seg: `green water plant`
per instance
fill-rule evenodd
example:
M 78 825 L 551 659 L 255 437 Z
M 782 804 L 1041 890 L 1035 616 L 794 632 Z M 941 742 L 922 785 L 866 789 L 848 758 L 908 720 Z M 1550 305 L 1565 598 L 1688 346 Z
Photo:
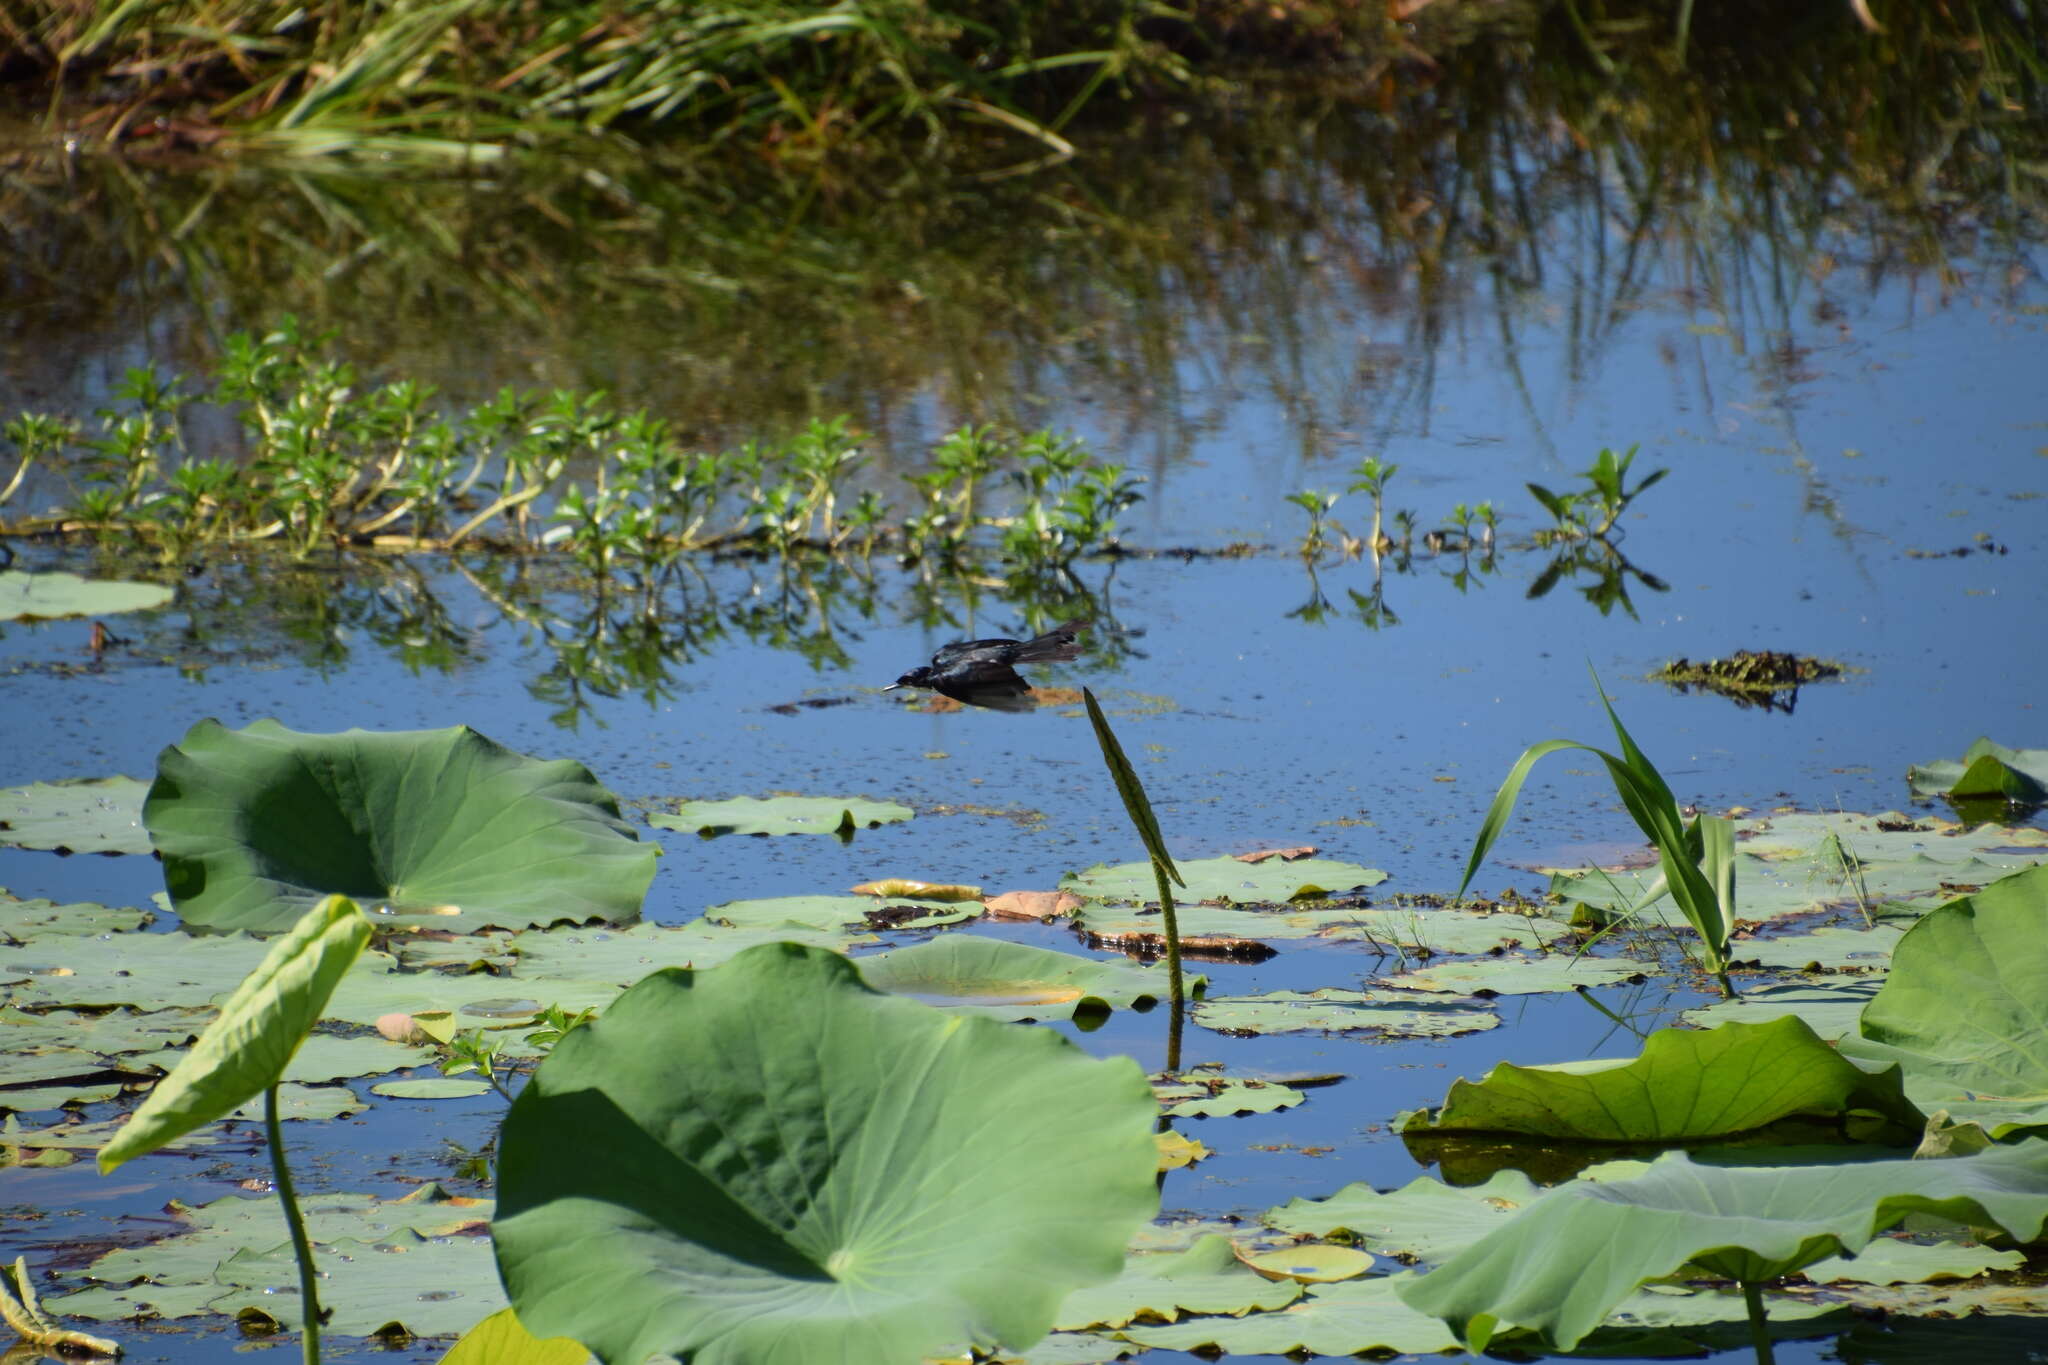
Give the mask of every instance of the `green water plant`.
M 1525 487 L 1553 518 L 1553 526 L 1537 534 L 1540 543 L 1607 539 L 1632 501 L 1669 474 L 1668 468 L 1651 471 L 1630 488 L 1626 479 L 1640 446 L 1632 446 L 1620 456 L 1603 446 L 1593 464 L 1580 474 L 1584 487 L 1557 492 L 1532 482 Z
M 285 1069 L 325 1009 L 333 991 L 370 939 L 373 926 L 351 900 L 331 895 L 305 912 L 228 999 L 192 1048 L 98 1153 L 98 1167 L 102 1174 L 233 1112 L 260 1093 L 264 1098 L 264 1118 L 271 1168 L 298 1264 L 304 1358 L 309 1364 L 320 1360 L 321 1311 L 312 1253 L 286 1164 L 278 1107 L 278 1087 Z
M 1170 1000 L 1176 1016 L 1184 1009 L 1186 991 L 1183 978 L 1179 932 L 1172 887 L 1186 884 L 1168 851 L 1143 785 L 1130 763 L 1091 690 L 1083 687 L 1082 696 L 1098 745 L 1124 808 L 1147 853 L 1152 881 L 1161 909 L 1170 986 Z M 1168 1070 L 1178 1069 L 1177 1055 L 1168 1062 Z
M 1460 899 L 1507 823 L 1526 777 L 1540 759 L 1555 752 L 1577 750 L 1600 759 L 1628 813 L 1659 855 L 1660 876 L 1634 908 L 1638 910 L 1668 894 L 1697 934 L 1706 970 L 1713 975 L 1726 998 L 1737 994 L 1728 974 L 1728 946 L 1736 914 L 1736 862 L 1732 820 L 1700 813 L 1687 819 L 1660 772 L 1629 735 L 1595 674 L 1595 688 L 1616 735 L 1619 755 L 1574 741 L 1552 740 L 1529 746 L 1511 768 L 1485 814 L 1455 896 Z

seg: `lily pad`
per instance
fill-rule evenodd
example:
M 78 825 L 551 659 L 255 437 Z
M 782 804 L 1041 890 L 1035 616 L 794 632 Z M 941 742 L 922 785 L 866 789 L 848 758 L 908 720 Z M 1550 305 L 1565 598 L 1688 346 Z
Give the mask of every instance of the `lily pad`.
M 1645 970 L 1642 964 L 1566 954 L 1554 954 L 1539 958 L 1513 957 L 1436 964 L 1378 979 L 1381 985 L 1394 989 L 1466 995 L 1488 992 L 1500 996 L 1576 990 L 1641 979 Z
M 1129 1059 L 1091 1060 L 1057 1034 L 944 1012 L 868 989 L 846 958 L 794 945 L 764 945 L 706 972 L 663 970 L 636 984 L 599 1019 L 560 1041 L 514 1103 L 501 1131 L 500 1214 L 494 1225 L 501 1270 L 521 1319 L 537 1336 L 568 1335 L 608 1359 L 643 1359 L 651 1353 L 910 1360 L 961 1341 L 1026 1346 L 1047 1332 L 1067 1292 L 1118 1273 L 1127 1237 L 1156 1211 L 1154 1100 Z
M 673 813 L 655 813 L 648 816 L 650 826 L 695 832 L 706 837 L 732 833 L 752 835 L 811 834 L 849 834 L 858 829 L 906 821 L 914 816 L 912 808 L 896 803 L 857 797 L 813 797 L 783 796 L 767 798 L 740 797 L 722 801 L 686 801 Z
M 1790 1116 L 1837 1116 L 1867 1110 L 1917 1133 L 1925 1118 L 1906 1100 L 1896 1068 L 1875 1075 L 1843 1059 L 1799 1018 L 1788 1016 L 1760 1024 L 1728 1023 L 1710 1030 L 1662 1029 L 1650 1034 L 1639 1058 L 1535 1067 L 1498 1063 L 1481 1082 L 1455 1081 L 1440 1111 L 1413 1115 L 1402 1131 L 1406 1139 L 1460 1132 L 1512 1135 L 1578 1143 L 1697 1142 L 1751 1131 Z
M 1233 904 L 1278 904 L 1327 898 L 1361 887 L 1371 886 L 1387 880 L 1385 871 L 1330 859 L 1273 860 L 1253 865 L 1227 856 L 1175 863 L 1186 886 L 1175 898 Z M 1111 866 L 1098 866 L 1062 882 L 1061 887 L 1087 899 L 1142 904 L 1156 899 L 1157 890 L 1150 860 Z
M 2038 803 L 2048 799 L 2048 749 L 2011 749 L 1982 736 L 1967 749 L 1960 760 L 1939 760 L 1909 767 L 1907 775 L 1913 797 L 1950 796 L 1960 798 L 1995 796 L 2013 802 Z
M 1277 1355 L 1303 1351 L 1318 1355 L 1341 1356 L 1365 1353 L 1422 1354 L 1452 1350 L 1460 1344 L 1443 1322 L 1409 1307 L 1397 1295 L 1398 1288 L 1414 1278 L 1408 1273 L 1319 1286 L 1289 1308 L 1241 1317 L 1205 1317 L 1162 1326 L 1132 1324 L 1121 1333 L 1140 1345 L 1185 1351 L 1215 1347 L 1232 1355 Z
M 1447 1003 L 1404 992 L 1327 988 L 1308 992 L 1282 991 L 1257 996 L 1213 997 L 1194 1006 L 1193 1022 L 1220 1032 L 1252 1034 L 1317 1031 L 1334 1032 L 1368 1031 L 1387 1036 L 1420 1037 L 1452 1036 L 1498 1027 L 1499 1016 L 1469 1002 Z
M 1280 1082 L 1251 1078 L 1232 1078 L 1219 1073 L 1194 1072 L 1180 1077 L 1168 1077 L 1154 1084 L 1154 1091 L 1168 1116 L 1175 1117 L 1212 1117 L 1274 1112 L 1303 1103 L 1307 1097 L 1303 1091 Z
M 148 784 L 123 775 L 109 778 L 69 780 L 0 789 L 0 846 L 88 853 L 149 854 L 153 847 L 143 826 L 141 811 Z
M 522 932 L 511 940 L 516 977 L 543 982 L 572 981 L 606 983 L 622 988 L 658 969 L 673 966 L 704 968 L 717 966 L 749 948 L 768 942 L 791 941 L 842 951 L 848 947 L 879 942 L 875 936 L 782 923 L 743 928 L 730 927 L 710 920 L 696 920 L 677 927 L 649 924 L 602 928 L 566 927 Z
M 149 925 L 155 918 L 149 911 L 136 908 L 110 907 L 90 902 L 59 904 L 46 899 L 22 899 L 0 890 L 0 940 L 18 945 L 39 937 L 54 935 L 94 936 L 135 931 Z M 0 964 L 0 980 L 7 979 L 5 966 Z
M 0 1056 L 28 1054 L 58 1048 L 83 1051 L 109 1061 L 124 1054 L 155 1052 L 192 1042 L 211 1020 L 210 1010 L 169 1010 L 146 1012 L 122 1009 L 96 1014 L 59 1009 L 38 1013 L 0 1005 Z
M 1244 1263 L 1264 1278 L 1308 1284 L 1322 1284 L 1354 1279 L 1369 1272 L 1374 1264 L 1372 1256 L 1357 1249 L 1322 1243 L 1303 1243 L 1285 1248 L 1243 1255 Z
M 948 935 L 923 943 L 859 958 L 862 978 L 873 988 L 940 1007 L 1004 1020 L 1065 1019 L 1083 1013 L 1105 1013 L 1118 1008 L 1147 1007 L 1167 997 L 1170 985 L 1163 969 L 1139 968 L 1122 959 L 1103 961 L 986 937 Z M 1189 983 L 1189 994 L 1198 996 L 1206 986 L 1207 977 L 1195 976 Z
M 528 759 L 464 727 L 421 732 L 302 734 L 266 719 L 234 732 L 209 719 L 162 753 L 143 817 L 164 860 L 166 884 L 178 912 L 192 925 L 263 930 L 282 929 L 327 893 L 349 895 L 376 913 L 428 916 L 434 927 L 457 929 L 635 918 L 654 871 L 656 846 L 638 841 L 612 798 L 580 763 Z
M 278 1087 L 278 1112 L 281 1120 L 324 1121 L 364 1111 L 369 1107 L 345 1085 L 305 1085 L 287 1082 Z M 264 1122 L 264 1100 L 259 1096 L 240 1107 L 231 1117 L 253 1123 Z
M 1497 1328 L 1516 1326 L 1535 1332 L 1556 1349 L 1568 1351 L 1600 1324 L 1640 1283 L 1684 1270 L 1746 1282 L 1775 1280 L 1832 1255 L 1853 1254 L 1912 1212 L 1928 1212 L 2004 1231 L 2025 1243 L 2039 1236 L 2048 1220 L 2048 1142 L 2034 1141 L 1969 1157 L 1932 1161 L 1899 1160 L 1785 1167 L 1718 1167 L 1695 1164 L 1681 1152 L 1666 1153 L 1640 1178 L 1611 1182 L 1576 1181 L 1560 1187 L 1427 1275 L 1400 1285 L 1401 1298 L 1412 1307 L 1445 1319 L 1474 1350 L 1483 1350 Z
M 1277 1309 L 1302 1297 L 1302 1285 L 1292 1281 L 1275 1282 L 1255 1274 L 1240 1262 L 1228 1237 L 1213 1235 L 1204 1237 L 1184 1252 L 1134 1255 L 1129 1258 L 1120 1277 L 1106 1284 L 1075 1291 L 1062 1302 L 1055 1320 L 1056 1329 L 1073 1330 L 1094 1327 L 1122 1328 L 1143 1315 L 1170 1322 L 1187 1312 L 1240 1314 L 1255 1309 Z
M 1881 981 L 1871 976 L 1830 975 L 1786 984 L 1747 987 L 1739 997 L 1684 1011 L 1679 1018 L 1695 1027 L 1710 1028 L 1726 1022 L 1760 1023 L 1790 1015 L 1800 1017 L 1821 1038 L 1830 1042 L 1855 1032 L 1861 1012 L 1877 992 Z
M 437 1365 L 585 1365 L 591 1358 L 588 1351 L 579 1343 L 563 1338 L 539 1340 L 526 1331 L 508 1306 L 470 1327 Z
M 2024 1265 L 2027 1256 L 2018 1250 L 1995 1250 L 1981 1245 L 1950 1242 L 1922 1243 L 1879 1236 L 1852 1257 L 1829 1257 L 1807 1266 L 1802 1273 L 1814 1283 L 1849 1281 L 1877 1284 L 1918 1283 L 1942 1279 L 1967 1279 L 1995 1270 L 2014 1270 Z
M 154 1008 L 208 1005 L 224 998 L 256 968 L 268 951 L 265 942 L 240 933 L 200 938 L 183 933 L 154 934 L 126 933 L 110 937 L 66 935 L 38 938 L 25 948 L 0 951 L 0 977 L 19 983 L 10 987 L 10 1002 L 25 1008 L 139 1006 Z
M 873 898 L 860 896 L 799 895 L 782 897 L 739 900 L 709 907 L 703 914 L 706 919 L 731 928 L 758 929 L 797 926 L 815 930 L 866 929 L 879 923 L 888 928 L 918 928 L 960 922 L 980 916 L 980 904 L 962 905 L 954 902 L 905 900 L 880 904 Z M 898 905 L 913 907 L 918 913 L 906 920 L 883 914 Z
M 392 1098 L 433 1100 L 438 1099 L 471 1098 L 490 1093 L 493 1088 L 487 1081 L 456 1077 L 436 1077 L 430 1078 L 384 1082 L 370 1087 L 372 1093 Z
M 1905 927 L 1887 924 L 1864 930 L 1827 926 L 1809 933 L 1743 940 L 1729 944 L 1729 959 L 1734 962 L 1803 970 L 1884 969 Z
M 169 604 L 175 596 L 173 588 L 151 583 L 86 578 L 66 572 L 30 572 L 19 570 L 0 570 L 0 621 L 48 619 L 85 616 L 106 616 L 159 608 Z
M 1296 1199 L 1263 1215 L 1266 1225 L 1297 1235 L 1324 1238 L 1344 1233 L 1378 1254 L 1434 1262 L 1443 1261 L 1496 1229 L 1504 1219 L 1533 1202 L 1544 1192 L 1519 1170 L 1498 1170 L 1482 1185 L 1457 1187 L 1424 1176 L 1399 1189 L 1381 1194 L 1368 1184 L 1356 1182 L 1321 1200 Z

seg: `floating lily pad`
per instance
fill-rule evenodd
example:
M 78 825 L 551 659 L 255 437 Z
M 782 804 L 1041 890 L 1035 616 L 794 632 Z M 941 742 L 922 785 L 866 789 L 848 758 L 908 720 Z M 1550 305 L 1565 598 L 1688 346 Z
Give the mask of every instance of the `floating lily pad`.
M 1958 760 L 1939 760 L 1908 768 L 1907 777 L 1914 797 L 1950 796 L 1962 799 L 1992 795 L 2011 802 L 2038 803 L 2048 799 L 2048 749 L 2014 749 L 1996 744 L 1987 737 L 1976 740 Z
M 19 982 L 10 988 L 11 1003 L 28 1008 L 138 1006 L 152 1008 L 198 1006 L 222 1000 L 256 968 L 268 951 L 265 942 L 240 933 L 200 938 L 182 933 L 156 934 L 125 933 L 110 937 L 68 935 L 40 937 L 24 948 L 0 950 L 0 976 Z
M 0 570 L 0 621 L 113 615 L 159 608 L 169 604 L 175 596 L 173 588 L 151 583 L 86 578 L 66 572 L 30 572 L 19 570 Z
M 194 1040 L 213 1016 L 208 1010 L 168 1010 L 148 1012 L 120 1009 L 100 1013 L 54 1010 L 37 1013 L 0 1005 L 0 1055 L 23 1055 L 55 1048 L 84 1051 L 109 1061 L 124 1054 L 147 1053 L 177 1047 Z
M 153 848 L 142 822 L 141 807 L 149 786 L 135 778 L 121 777 L 73 780 L 0 788 L 0 845 L 42 850 L 64 849 L 77 853 L 148 854 Z
M 1062 1019 L 1081 1013 L 1151 1005 L 1169 996 L 1169 984 L 1164 968 L 1141 968 L 1122 960 L 1103 961 L 986 937 L 947 935 L 934 940 L 859 958 L 861 977 L 873 988 L 941 1007 L 1005 1020 Z M 1190 995 L 1200 995 L 1208 978 L 1195 976 L 1187 983 Z
M 344 1085 L 307 1085 L 285 1082 L 278 1086 L 278 1112 L 281 1120 L 325 1121 L 364 1111 L 370 1107 Z M 265 1104 L 260 1096 L 239 1107 L 232 1116 L 246 1122 L 259 1123 L 264 1122 Z
M 484 1080 L 456 1077 L 435 1077 L 379 1083 L 370 1087 L 372 1093 L 392 1098 L 437 1100 L 442 1099 L 472 1098 L 492 1092 L 492 1086 Z
M 1234 904 L 1277 904 L 1326 898 L 1387 880 L 1385 871 L 1329 859 L 1274 860 L 1252 865 L 1227 856 L 1193 861 L 1176 861 L 1186 889 L 1176 892 L 1176 901 L 1213 901 Z M 1156 899 L 1157 891 L 1150 860 L 1113 866 L 1098 866 L 1062 882 L 1060 887 L 1088 899 L 1142 904 Z
M 1373 1256 L 1358 1249 L 1322 1243 L 1304 1243 L 1284 1248 L 1244 1255 L 1243 1263 L 1265 1278 L 1307 1284 L 1322 1284 L 1354 1279 L 1369 1272 L 1374 1265 Z
M 588 1351 L 579 1343 L 563 1338 L 539 1340 L 526 1331 L 512 1310 L 507 1306 L 472 1326 L 441 1360 L 438 1365 L 586 1365 L 591 1358 Z
M 517 977 L 542 982 L 577 981 L 609 983 L 624 988 L 657 969 L 673 966 L 704 968 L 717 966 L 749 948 L 768 942 L 791 941 L 842 951 L 849 947 L 879 942 L 875 936 L 779 922 L 758 927 L 734 928 L 710 920 L 696 920 L 677 927 L 641 924 L 619 928 L 560 928 L 525 931 L 511 940 Z
M 1408 1140 L 1460 1132 L 1513 1135 L 1577 1143 L 1695 1142 L 1751 1131 L 1790 1116 L 1841 1116 L 1857 1110 L 1879 1114 L 1906 1131 L 1918 1132 L 1924 1117 L 1905 1098 L 1897 1069 L 1872 1074 L 1843 1059 L 1798 1018 L 1789 1016 L 1759 1024 L 1729 1023 L 1710 1030 L 1661 1029 L 1649 1035 L 1639 1058 L 1532 1067 L 1500 1062 L 1478 1083 L 1457 1079 L 1440 1111 L 1412 1115 L 1402 1132 Z
M 1892 951 L 1904 932 L 1905 926 L 1887 924 L 1868 929 L 1851 929 L 1829 926 L 1808 933 L 1742 940 L 1729 944 L 1729 958 L 1733 962 L 1794 969 L 1839 971 L 1845 969 L 1881 970 L 1887 965 Z
M 1177 1078 L 1170 1077 L 1154 1084 L 1154 1092 L 1170 1117 L 1210 1117 L 1273 1112 L 1303 1103 L 1307 1097 L 1303 1091 L 1280 1082 L 1249 1078 L 1232 1078 L 1219 1073 L 1196 1072 Z
M 650 826 L 695 832 L 706 837 L 725 834 L 770 835 L 795 834 L 851 834 L 855 830 L 906 821 L 914 816 L 912 808 L 896 803 L 858 797 L 813 797 L 783 796 L 766 798 L 741 797 L 720 801 L 686 801 L 673 814 L 660 812 L 649 815 Z
M 1155 1133 L 1155 1141 L 1159 1151 L 1157 1171 L 1162 1172 L 1185 1168 L 1214 1155 L 1213 1150 L 1200 1142 L 1173 1131 Z
M 1726 1022 L 1761 1023 L 1789 1015 L 1801 1017 L 1820 1038 L 1831 1041 L 1855 1032 L 1862 1010 L 1874 996 L 1881 982 L 1875 977 L 1831 975 L 1786 984 L 1747 987 L 1738 998 L 1684 1011 L 1679 1018 L 1695 1027 L 1710 1028 Z
M 579 1339 L 605 1359 L 640 1360 L 653 1353 L 907 1361 L 966 1340 L 1027 1345 L 1045 1333 L 1067 1291 L 1117 1274 L 1126 1240 L 1157 1208 L 1153 1097 L 1133 1062 L 1090 1059 L 1056 1033 L 939 1011 L 868 989 L 846 958 L 792 945 L 763 945 L 707 972 L 661 971 L 637 983 L 598 1020 L 564 1036 L 527 1084 L 501 1127 L 500 1214 L 493 1226 L 503 1278 L 529 1331 Z
M 1296 1199 L 1263 1215 L 1266 1225 L 1297 1235 L 1324 1238 L 1344 1233 L 1378 1254 L 1435 1262 L 1443 1261 L 1494 1230 L 1507 1217 L 1530 1204 L 1544 1192 L 1520 1171 L 1503 1168 L 1481 1185 L 1458 1187 L 1425 1176 L 1384 1195 L 1365 1182 L 1356 1182 L 1321 1200 Z
M 1715 1167 L 1696 1164 L 1680 1152 L 1667 1153 L 1636 1180 L 1562 1185 L 1429 1274 L 1399 1286 L 1408 1305 L 1447 1321 L 1475 1350 L 1483 1349 L 1497 1328 L 1516 1326 L 1535 1332 L 1556 1349 L 1569 1350 L 1601 1323 L 1640 1283 L 1687 1269 L 1737 1281 L 1764 1283 L 1834 1255 L 1853 1254 L 1913 1211 L 1932 1211 L 1979 1226 L 2000 1228 L 2024 1243 L 2039 1236 L 2048 1220 L 2048 1142 L 2034 1141 L 1969 1157 L 1932 1161 L 1897 1160 L 1793 1167 Z
M 1645 970 L 1642 964 L 1566 954 L 1554 954 L 1539 958 L 1513 957 L 1436 964 L 1379 979 L 1379 984 L 1393 989 L 1469 995 L 1484 991 L 1499 995 L 1513 995 L 1575 990 L 1641 979 Z
M 1365 1353 L 1422 1354 L 1452 1350 L 1461 1344 L 1442 1321 L 1412 1309 L 1397 1297 L 1397 1288 L 1414 1277 L 1405 1274 L 1319 1286 L 1288 1309 L 1236 1317 L 1207 1317 L 1161 1326 L 1131 1324 L 1121 1334 L 1142 1345 L 1186 1352 L 1214 1347 L 1233 1355 L 1279 1355 L 1302 1351 L 1319 1355 L 1342 1356 Z
M 1273 1282 L 1254 1273 L 1239 1261 L 1227 1237 L 1213 1235 L 1202 1238 L 1186 1251 L 1129 1256 L 1122 1274 L 1109 1283 L 1075 1291 L 1062 1302 L 1055 1320 L 1056 1328 L 1071 1330 L 1093 1327 L 1121 1328 L 1143 1315 L 1172 1322 L 1184 1313 L 1240 1314 L 1255 1309 L 1277 1309 L 1298 1300 L 1304 1290 L 1294 1281 Z
M 2014 1270 L 2024 1265 L 2027 1256 L 2018 1250 L 1995 1250 L 1981 1245 L 1950 1242 L 1922 1243 L 1879 1236 L 1852 1257 L 1829 1257 L 1805 1267 L 1803 1274 L 1814 1283 L 1849 1281 L 1876 1284 L 1919 1283 L 1942 1279 L 1967 1279 L 1995 1270 Z
M 816 930 L 865 929 L 879 922 L 890 928 L 919 928 L 959 922 L 978 917 L 982 910 L 978 904 L 964 905 L 950 902 L 905 900 L 880 904 L 873 898 L 859 896 L 801 895 L 741 900 L 708 907 L 704 918 L 732 928 L 755 929 L 799 926 Z M 918 913 L 906 920 L 882 913 L 898 906 L 912 906 Z
M 165 864 L 165 880 L 176 908 L 188 923 L 216 928 L 282 929 L 326 894 L 347 894 L 373 913 L 427 916 L 434 927 L 457 929 L 635 918 L 655 868 L 656 846 L 638 841 L 611 796 L 582 765 L 567 760 L 543 761 L 517 754 L 464 727 L 420 732 L 304 734 L 265 719 L 234 732 L 209 719 L 164 752 L 143 815 Z
M 1467 1002 L 1453 1004 L 1395 991 L 1327 988 L 1308 992 L 1284 991 L 1245 997 L 1215 997 L 1197 1004 L 1192 1014 L 1195 1023 L 1221 1032 L 1252 1033 L 1368 1031 L 1389 1036 L 1422 1037 L 1450 1036 L 1498 1027 L 1500 1016 Z
M 154 917 L 150 912 L 135 908 L 110 907 L 90 902 L 60 904 L 44 899 L 22 899 L 0 890 L 0 951 L 5 951 L 8 939 L 17 945 L 33 939 L 51 935 L 94 936 L 135 931 L 150 924 Z M 0 966 L 0 979 L 6 979 L 4 964 Z

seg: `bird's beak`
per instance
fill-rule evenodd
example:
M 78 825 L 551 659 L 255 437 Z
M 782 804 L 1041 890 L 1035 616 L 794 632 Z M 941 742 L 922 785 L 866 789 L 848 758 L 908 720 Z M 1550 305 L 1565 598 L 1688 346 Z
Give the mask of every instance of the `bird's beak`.
M 884 691 L 894 690 L 904 685 L 900 683 L 891 683 L 880 690 Z

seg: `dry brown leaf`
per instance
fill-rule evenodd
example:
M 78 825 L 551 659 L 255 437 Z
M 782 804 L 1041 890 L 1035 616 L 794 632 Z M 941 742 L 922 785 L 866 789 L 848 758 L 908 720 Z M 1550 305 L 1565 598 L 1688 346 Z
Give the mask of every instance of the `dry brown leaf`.
M 1236 860 L 1250 864 L 1257 864 L 1269 859 L 1278 858 L 1284 862 L 1289 862 L 1313 855 L 1318 851 L 1317 846 L 1297 846 L 1283 849 L 1262 850 L 1232 855 Z
M 955 902 L 981 900 L 982 887 L 959 884 L 936 884 L 913 879 L 889 878 L 861 884 L 850 888 L 851 893 L 880 897 L 907 897 L 916 899 Z
M 1052 919 L 1071 915 L 1083 903 L 1078 896 L 1069 891 L 1034 891 L 1025 890 L 1008 892 L 984 899 L 984 906 L 990 914 L 1000 918 L 1038 920 Z

